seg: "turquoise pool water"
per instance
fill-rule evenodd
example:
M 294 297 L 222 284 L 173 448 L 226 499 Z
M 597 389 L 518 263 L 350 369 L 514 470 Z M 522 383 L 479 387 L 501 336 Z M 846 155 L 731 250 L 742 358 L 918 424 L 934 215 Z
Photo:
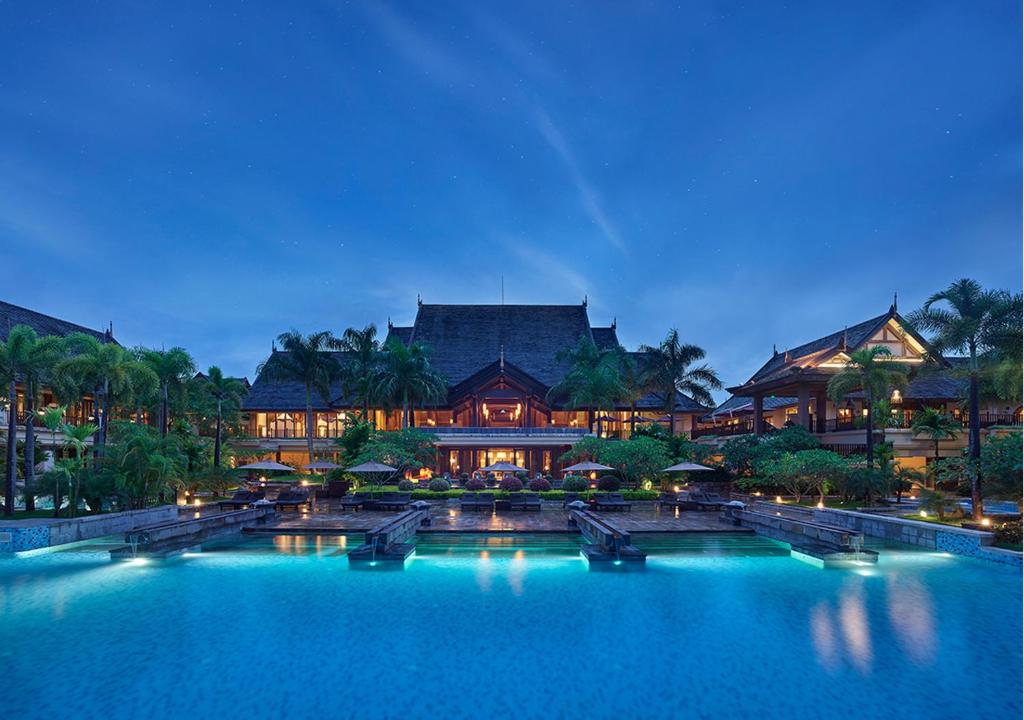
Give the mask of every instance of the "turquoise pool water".
M 0 666 L 6 671 L 0 718 L 388 718 L 393 717 L 782 718 L 1019 718 L 1021 714 L 1021 582 L 1018 570 L 933 553 L 886 550 L 878 566 L 825 571 L 791 558 L 783 546 L 750 536 L 691 537 L 633 536 L 652 553 L 644 570 L 590 571 L 572 537 L 458 538 L 421 535 L 417 553 L 401 571 L 353 570 L 343 555 L 355 538 L 266 538 L 209 544 L 204 552 L 163 563 L 111 563 L 102 545 L 0 561 Z

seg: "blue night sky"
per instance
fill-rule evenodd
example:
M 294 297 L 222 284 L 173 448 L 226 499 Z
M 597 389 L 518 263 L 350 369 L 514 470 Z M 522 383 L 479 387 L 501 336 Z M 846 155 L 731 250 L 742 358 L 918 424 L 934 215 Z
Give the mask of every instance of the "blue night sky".
M 0 265 L 6 273 L 0 298 L 98 328 L 110 321 L 123 344 L 186 345 L 200 363 L 251 376 L 278 332 L 412 322 L 419 292 L 426 302 L 497 303 L 502 274 L 508 303 L 578 303 L 587 294 L 593 324 L 616 320 L 626 346 L 658 341 L 671 325 L 704 348 L 727 384 L 743 382 L 771 353 L 886 311 L 896 289 L 904 312 L 958 276 L 973 276 L 989 286 L 1021 289 L 1021 16 L 1018 2 L 713 3 L 469 2 L 456 3 L 0 2 Z

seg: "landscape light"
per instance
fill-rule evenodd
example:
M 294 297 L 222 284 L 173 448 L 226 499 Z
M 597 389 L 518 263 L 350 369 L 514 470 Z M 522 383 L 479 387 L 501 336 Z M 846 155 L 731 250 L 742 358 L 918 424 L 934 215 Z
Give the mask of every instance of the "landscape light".
M 991 520 L 988 518 L 984 518 L 981 520 L 981 524 L 986 527 L 992 526 L 991 525 Z

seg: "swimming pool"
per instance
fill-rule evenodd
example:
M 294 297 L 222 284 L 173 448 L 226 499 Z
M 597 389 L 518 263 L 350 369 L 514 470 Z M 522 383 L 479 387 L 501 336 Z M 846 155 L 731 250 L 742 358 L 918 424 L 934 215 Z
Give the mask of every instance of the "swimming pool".
M 353 569 L 343 555 L 356 538 L 283 536 L 222 542 L 169 562 L 113 563 L 101 544 L 0 561 L 0 657 L 7 681 L 0 703 L 3 718 L 227 718 L 432 717 L 817 718 L 824 717 L 895 718 L 1021 717 L 1021 584 L 1018 570 L 936 553 L 886 550 L 877 566 L 825 571 L 791 558 L 782 545 L 747 535 L 693 537 L 633 536 L 651 552 L 645 569 L 590 571 L 571 536 L 492 537 L 420 535 L 417 554 L 401 570 Z

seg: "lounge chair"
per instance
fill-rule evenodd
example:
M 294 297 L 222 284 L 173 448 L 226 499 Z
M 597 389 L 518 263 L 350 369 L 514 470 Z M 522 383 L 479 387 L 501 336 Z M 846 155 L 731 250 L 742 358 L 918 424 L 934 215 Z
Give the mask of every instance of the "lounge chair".
M 346 495 L 340 499 L 339 505 L 343 509 L 353 509 L 357 510 L 365 507 L 372 502 L 371 494 L 363 492 L 357 492 L 351 495 Z
M 702 492 L 698 492 L 690 491 L 690 497 L 691 501 L 695 502 L 698 509 L 703 510 L 707 509 L 718 510 L 729 504 L 728 500 L 716 494 L 710 494 Z
M 513 493 L 509 499 L 509 510 L 533 510 L 540 511 L 542 506 L 540 496 L 535 493 Z
M 401 510 L 407 508 L 411 500 L 411 493 L 385 493 L 381 499 L 374 501 L 373 508 L 383 510 Z
M 282 510 L 291 507 L 297 511 L 301 505 L 308 504 L 309 500 L 308 492 L 304 490 L 289 488 L 280 492 L 275 502 L 275 509 Z
M 494 506 L 494 493 L 478 493 L 472 492 L 463 494 L 460 499 L 460 508 L 465 511 L 474 510 L 493 510 Z
M 596 496 L 594 504 L 596 510 L 631 511 L 631 503 L 624 500 L 621 494 L 617 493 L 609 493 L 609 494 Z
M 236 509 L 245 508 L 257 501 L 265 497 L 265 493 L 246 490 L 237 490 L 230 499 L 218 502 L 219 509 L 223 510 L 227 508 Z
M 317 499 L 340 499 L 347 496 L 350 486 L 350 482 L 342 480 L 333 480 L 328 482 L 327 488 L 323 489 L 318 489 L 315 494 Z
M 675 493 L 662 492 L 659 497 L 659 507 L 664 507 L 677 508 L 681 510 L 695 510 L 699 509 L 698 503 L 690 498 L 689 494 L 685 492 L 677 494 Z

